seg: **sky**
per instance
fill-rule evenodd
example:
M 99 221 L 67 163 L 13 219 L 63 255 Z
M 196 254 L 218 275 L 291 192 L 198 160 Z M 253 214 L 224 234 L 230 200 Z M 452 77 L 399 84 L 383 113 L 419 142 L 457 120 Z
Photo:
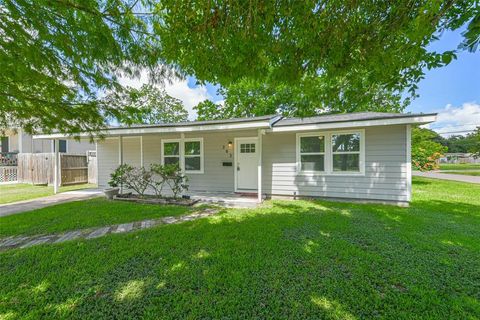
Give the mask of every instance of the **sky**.
M 427 126 L 446 137 L 453 134 L 460 134 L 464 135 L 473 130 L 476 126 L 480 126 L 480 52 L 472 53 L 461 50 L 457 55 L 457 59 L 452 61 L 448 66 L 431 70 L 426 70 L 425 77 L 419 84 L 418 96 L 404 112 L 419 113 L 438 113 L 438 120 L 434 123 Z M 185 80 L 175 81 L 165 87 L 168 94 L 182 100 L 189 113 L 189 117 L 192 121 L 197 117 L 193 107 L 199 103 L 207 99 L 217 103 L 222 101 L 223 97 L 217 94 L 218 86 L 210 84 L 203 86 L 197 86 L 195 77 L 189 77 Z M 448 50 L 455 50 L 462 39 L 461 34 L 463 30 L 443 33 L 438 40 L 431 44 L 428 49 L 432 51 L 442 52 Z M 123 83 L 137 87 L 144 81 L 136 80 L 135 82 Z

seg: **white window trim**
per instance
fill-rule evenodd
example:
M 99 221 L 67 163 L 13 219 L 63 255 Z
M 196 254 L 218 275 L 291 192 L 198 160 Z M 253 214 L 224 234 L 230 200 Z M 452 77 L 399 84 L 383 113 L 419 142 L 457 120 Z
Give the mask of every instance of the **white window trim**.
M 183 155 L 183 160 L 182 162 L 184 167 L 184 171 L 189 174 L 203 174 L 204 172 L 204 159 L 203 142 L 203 138 L 185 138 L 182 142 L 181 151 L 182 157 Z M 200 142 L 200 155 L 186 155 L 184 151 L 184 146 L 186 142 Z M 200 170 L 185 170 L 185 158 L 190 157 L 197 157 L 200 156 Z
M 326 152 L 327 148 L 327 142 L 328 136 L 322 133 L 297 133 L 296 140 L 296 159 L 297 173 L 308 174 L 322 174 L 326 173 L 327 166 L 326 161 L 327 156 Z M 301 155 L 324 155 L 324 171 L 306 170 L 301 170 Z M 321 136 L 324 138 L 324 152 L 315 152 L 301 153 L 301 138 L 306 137 L 318 137 Z
M 182 139 L 161 139 L 161 164 L 164 165 L 164 157 L 165 159 L 164 150 L 164 143 L 170 143 L 174 142 L 179 143 L 179 154 L 178 156 L 181 170 L 186 174 L 204 174 L 204 147 L 203 138 L 186 138 Z M 185 154 L 184 146 L 185 142 L 200 142 L 200 170 L 185 170 L 185 157 L 198 157 L 198 155 L 192 155 L 190 156 Z M 176 157 L 174 156 L 165 156 L 168 157 Z
M 354 129 L 352 130 L 330 131 L 299 133 L 296 134 L 296 169 L 297 175 L 309 175 L 314 176 L 318 175 L 321 176 L 325 175 L 330 176 L 365 176 L 365 129 Z M 350 171 L 333 171 L 333 161 L 332 140 L 332 135 L 338 135 L 341 134 L 360 134 L 360 149 L 359 170 L 358 172 Z M 324 136 L 325 138 L 324 167 L 325 171 L 301 171 L 300 144 L 300 138 L 306 136 Z M 342 154 L 340 153 L 349 154 L 356 154 L 359 152 L 335 152 L 335 154 Z
M 60 152 L 59 150 L 59 153 L 68 154 L 69 152 L 69 140 L 67 139 L 58 139 L 60 142 L 60 140 L 64 140 L 65 142 L 66 147 L 65 152 Z M 55 147 L 55 140 L 52 140 L 51 143 L 51 147 L 52 153 L 54 153 Z

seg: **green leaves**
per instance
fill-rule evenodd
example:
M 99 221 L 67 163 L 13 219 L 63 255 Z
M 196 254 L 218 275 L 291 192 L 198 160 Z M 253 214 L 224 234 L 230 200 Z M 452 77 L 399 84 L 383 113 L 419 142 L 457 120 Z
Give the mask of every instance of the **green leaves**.
M 438 169 L 437 161 L 444 153 L 448 151 L 447 147 L 443 146 L 439 143 L 434 141 L 436 139 L 438 140 L 439 135 L 435 132 L 431 130 L 422 128 L 412 128 L 412 149 L 411 151 L 412 163 L 415 170 L 428 171 Z
M 186 121 L 188 117 L 188 112 L 184 107 L 181 100 L 174 98 L 167 94 L 164 90 L 152 85 L 147 84 L 138 89 L 127 87 L 125 90 L 113 92 L 108 95 L 102 100 L 102 104 L 106 107 L 113 107 L 121 113 L 125 113 L 129 115 L 123 118 L 123 124 L 131 125 L 132 124 L 153 124 L 165 122 L 175 122 Z
M 288 91 L 290 86 L 294 91 L 308 90 L 303 82 L 315 82 L 309 86 L 317 91 L 304 93 L 311 100 L 306 108 L 300 96 L 288 98 L 288 104 L 296 103 L 297 107 L 288 107 L 294 114 L 310 114 L 315 111 L 314 103 L 320 111 L 348 111 L 377 109 L 383 106 L 384 110 L 399 111 L 416 96 L 417 84 L 423 77 L 425 69 L 442 67 L 455 59 L 455 52 L 449 51 L 442 53 L 428 52 L 427 47 L 444 30 L 457 29 L 468 23 L 468 31 L 465 35 L 472 45 L 479 42 L 478 14 L 478 1 L 470 0 L 454 2 L 425 0 L 412 2 L 405 0 L 390 2 L 366 1 L 266 1 L 257 2 L 233 1 L 199 1 L 180 4 L 174 0 L 166 0 L 155 6 L 154 29 L 162 41 L 162 53 L 167 61 L 177 64 L 188 73 L 195 74 L 198 79 L 221 84 L 229 91 L 235 91 L 237 86 L 245 87 L 244 81 L 257 82 L 249 92 Z M 225 111 L 225 114 L 259 114 L 268 110 L 251 110 L 250 98 L 242 97 L 242 112 Z M 260 104 L 271 97 L 259 97 L 255 102 Z M 409 93 L 405 100 L 405 104 L 401 103 L 404 91 Z M 231 97 L 238 95 L 228 92 Z M 272 109 L 269 103 L 268 112 Z
M 0 127 L 19 126 L 23 127 L 29 132 L 41 130 L 45 132 L 60 131 L 74 134 L 83 131 L 99 130 L 107 124 L 105 118 L 115 118 L 121 122 L 126 117 L 131 117 L 130 112 L 136 110 L 118 110 L 111 106 L 99 103 L 99 98 L 106 91 L 118 90 L 120 86 L 117 80 L 120 76 L 130 77 L 138 74 L 140 67 L 148 71 L 157 80 L 174 73 L 172 69 L 166 68 L 160 56 L 151 54 L 156 50 L 158 44 L 154 41 L 155 35 L 149 33 L 148 20 L 146 16 L 134 13 L 138 8 L 137 1 L 109 0 L 105 1 L 53 0 L 1 0 L 0 5 L 0 76 Z

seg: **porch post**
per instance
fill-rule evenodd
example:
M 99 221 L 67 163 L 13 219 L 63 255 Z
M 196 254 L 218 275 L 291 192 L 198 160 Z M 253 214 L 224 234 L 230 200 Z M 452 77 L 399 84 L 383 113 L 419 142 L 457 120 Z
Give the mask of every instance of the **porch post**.
M 119 136 L 118 145 L 119 152 L 118 157 L 119 165 L 122 165 L 123 163 L 123 137 L 121 136 Z M 123 185 L 120 185 L 120 193 L 123 193 Z
M 260 129 L 258 131 L 258 137 L 257 141 L 258 147 L 258 154 L 257 161 L 258 159 L 257 169 L 258 179 L 257 183 L 258 195 L 258 202 L 261 203 L 263 199 L 262 198 L 262 143 L 263 145 L 262 139 L 264 131 Z
M 406 125 L 406 161 L 407 181 L 407 201 L 409 202 L 411 201 L 412 185 L 412 175 L 411 154 L 411 125 Z
M 58 192 L 59 176 L 59 141 L 58 139 L 54 139 L 54 194 L 57 194 Z
M 140 161 L 141 167 L 144 167 L 144 157 L 143 140 L 143 136 L 140 136 Z

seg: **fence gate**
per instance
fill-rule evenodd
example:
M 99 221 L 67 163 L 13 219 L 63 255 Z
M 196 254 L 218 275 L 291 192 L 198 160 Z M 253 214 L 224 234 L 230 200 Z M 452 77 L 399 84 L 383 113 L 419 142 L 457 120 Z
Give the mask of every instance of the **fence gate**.
M 61 164 L 61 185 L 79 184 L 88 182 L 88 170 L 87 157 L 83 155 L 78 155 L 60 154 Z

